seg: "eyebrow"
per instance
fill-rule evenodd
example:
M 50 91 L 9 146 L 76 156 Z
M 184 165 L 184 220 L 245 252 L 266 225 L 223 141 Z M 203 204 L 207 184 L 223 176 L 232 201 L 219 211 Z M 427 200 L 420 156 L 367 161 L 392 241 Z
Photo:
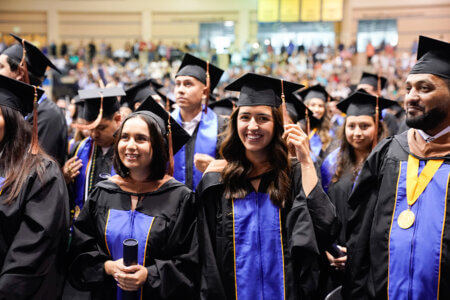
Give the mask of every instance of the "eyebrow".
M 269 114 L 263 113 L 257 113 L 256 116 L 262 116 L 273 117 Z M 240 112 L 239 115 L 245 115 L 243 114 L 247 115 L 249 115 L 252 113 L 248 112 Z
M 406 84 L 414 85 L 419 84 L 425 84 L 423 83 L 435 85 L 431 80 L 423 79 L 421 80 L 420 80 L 416 82 L 406 81 Z

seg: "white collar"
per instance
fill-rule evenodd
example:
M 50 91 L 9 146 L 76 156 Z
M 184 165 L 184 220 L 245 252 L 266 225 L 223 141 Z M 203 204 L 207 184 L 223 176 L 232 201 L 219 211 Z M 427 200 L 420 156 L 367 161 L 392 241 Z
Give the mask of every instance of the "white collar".
M 423 131 L 419 129 L 417 129 L 417 130 L 424 140 L 428 143 L 450 132 L 450 126 L 447 126 L 447 127 L 435 135 L 433 136 L 428 135 L 428 134 Z
M 201 111 L 190 121 L 186 122 L 182 121 L 182 124 L 181 124 L 184 130 L 185 129 L 191 136 L 195 130 L 195 129 L 201 120 L 202 115 L 202 111 Z

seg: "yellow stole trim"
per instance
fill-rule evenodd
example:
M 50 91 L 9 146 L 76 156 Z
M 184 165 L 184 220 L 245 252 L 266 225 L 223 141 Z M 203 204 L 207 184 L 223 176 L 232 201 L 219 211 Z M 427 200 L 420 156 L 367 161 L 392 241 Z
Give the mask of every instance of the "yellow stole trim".
M 285 274 L 285 270 L 284 253 L 283 241 L 282 230 L 281 214 L 281 210 L 279 207 L 279 217 L 280 231 L 281 249 L 282 256 L 283 270 L 283 292 L 284 298 L 282 299 L 286 299 L 286 289 Z
M 426 164 L 419 177 L 417 177 L 419 166 L 419 160 L 411 155 L 410 154 L 408 158 L 407 175 L 406 182 L 407 196 L 407 200 L 408 206 L 412 206 L 416 202 L 418 198 L 423 192 L 435 174 L 442 164 L 444 160 L 429 160 Z
M 314 136 L 317 131 L 317 128 L 314 128 L 310 133 L 308 137 L 309 140 Z
M 150 234 L 153 224 L 155 220 L 155 217 L 153 217 L 151 224 L 149 228 L 146 240 L 145 250 L 144 251 L 143 266 L 147 265 L 146 264 L 146 256 L 148 244 L 148 239 L 149 241 Z M 142 300 L 143 296 L 143 288 L 141 288 L 140 299 Z
M 111 253 L 108 246 L 107 241 L 107 233 L 106 235 L 107 229 L 110 213 L 110 208 L 108 211 L 108 215 L 106 221 L 104 232 L 105 242 L 106 248 L 110 257 L 111 257 Z

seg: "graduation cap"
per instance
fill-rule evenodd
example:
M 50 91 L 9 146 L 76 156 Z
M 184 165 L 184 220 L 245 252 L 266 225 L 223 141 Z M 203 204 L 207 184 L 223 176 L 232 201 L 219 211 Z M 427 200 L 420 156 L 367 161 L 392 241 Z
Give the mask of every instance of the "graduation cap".
M 153 79 L 145 79 L 140 81 L 134 85 L 125 90 L 126 96 L 121 98 L 121 104 L 128 103 L 128 106 L 132 109 L 134 109 L 134 104 L 137 102 L 143 102 L 150 95 L 156 95 L 155 89 L 158 89 L 162 87 L 162 85 L 158 83 Z
M 348 116 L 375 116 L 375 135 L 373 144 L 373 148 L 377 142 L 377 138 L 379 122 L 379 111 L 383 109 L 397 104 L 395 101 L 383 98 L 378 96 L 374 96 L 360 89 L 348 97 L 337 104 L 337 108 L 343 112 Z
M 25 58 L 27 69 L 33 74 L 38 77 L 43 77 L 48 66 L 49 67 L 55 70 L 59 73 L 61 73 L 55 65 L 35 46 L 29 42 L 14 34 L 10 33 L 10 35 L 16 39 L 20 44 L 15 44 L 6 49 L 2 54 L 4 54 L 10 58 L 18 63 L 22 61 L 24 54 L 24 48 L 26 52 Z
M 0 75 L 0 106 L 5 106 L 11 108 L 20 112 L 25 116 L 32 112 L 34 103 L 38 99 L 44 94 L 44 90 L 37 88 L 33 86 L 2 75 Z
M 319 84 L 318 84 L 302 90 L 301 90 L 296 93 L 296 95 L 300 96 L 302 101 L 305 102 L 311 99 L 316 98 L 320 99 L 326 102 L 330 101 L 331 97 L 323 86 Z
M 119 111 L 120 105 L 117 97 L 126 95 L 122 88 L 118 87 L 112 87 L 110 88 L 106 88 L 83 90 L 79 90 L 78 92 L 80 99 L 85 101 L 83 113 L 83 118 L 88 122 L 95 121 L 92 123 L 87 125 L 77 124 L 72 124 L 77 128 L 82 129 L 80 130 L 92 129 L 98 126 L 102 118 L 107 118 L 113 116 L 115 112 Z
M 240 91 L 237 107 L 244 106 L 255 106 L 262 105 L 276 107 L 282 106 L 283 123 L 287 125 L 289 117 L 287 110 L 287 103 L 295 103 L 296 99 L 294 92 L 303 87 L 303 85 L 271 77 L 252 73 L 247 73 L 230 84 L 224 90 Z M 305 106 L 305 115 L 308 120 L 309 113 Z
M 201 82 L 206 85 L 207 89 L 205 113 L 207 110 L 209 97 L 212 92 L 215 88 L 219 82 L 221 77 L 224 72 L 223 70 L 209 63 L 209 61 L 205 61 L 187 53 L 186 53 L 183 59 L 180 67 L 176 75 L 177 76 L 189 76 L 193 77 L 197 79 Z
M 217 115 L 230 116 L 233 110 L 236 106 L 236 102 L 238 101 L 238 97 L 227 97 L 220 100 L 216 101 L 215 101 L 209 104 L 209 106 Z
M 319 119 L 318 121 L 313 115 L 313 112 L 307 108 L 305 104 L 301 101 L 300 96 L 297 95 L 299 94 L 294 93 L 294 97 L 290 97 L 286 99 L 286 105 L 289 116 L 294 123 L 296 123 L 301 120 L 306 118 L 306 114 L 308 114 L 308 120 L 314 123 L 319 123 Z
M 417 56 L 417 61 L 411 70 L 409 74 L 432 74 L 440 77 L 450 79 L 450 43 L 438 40 L 423 36 L 419 36 L 419 40 Z
M 375 74 L 364 72 L 363 73 L 357 87 L 360 85 L 365 84 L 369 85 L 374 88 L 372 89 L 379 95 L 381 95 L 381 90 L 385 88 L 387 82 L 387 78 L 382 76 L 378 74 Z
M 138 107 L 135 113 L 145 114 L 149 116 L 154 119 L 160 128 L 163 135 L 167 138 L 169 151 L 169 167 L 168 174 L 172 176 L 174 169 L 173 155 L 177 153 L 190 138 L 190 135 L 171 117 L 169 112 L 168 112 L 150 96 Z

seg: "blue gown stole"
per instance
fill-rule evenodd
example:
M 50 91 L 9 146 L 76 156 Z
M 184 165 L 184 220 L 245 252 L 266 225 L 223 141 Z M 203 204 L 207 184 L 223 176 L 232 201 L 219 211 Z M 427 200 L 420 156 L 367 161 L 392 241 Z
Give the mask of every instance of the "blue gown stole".
M 202 116 L 199 125 L 194 148 L 194 154 L 198 153 L 207 154 L 215 158 L 216 154 L 216 150 L 218 129 L 218 120 L 217 116 L 212 109 L 208 109 L 206 115 L 202 109 Z M 174 178 L 182 183 L 186 183 L 186 150 L 184 145 L 174 156 Z M 194 191 L 202 177 L 203 173 L 196 169 L 193 161 L 194 157 L 192 157 L 193 174 L 192 175 L 192 190 Z M 171 115 L 179 124 L 182 124 L 180 109 L 176 108 Z M 203 110 L 204 105 L 202 107 Z
M 266 299 L 285 299 L 285 272 L 284 251 L 282 233 L 281 210 L 272 203 L 269 197 L 269 194 L 252 192 L 243 199 L 234 199 L 232 203 L 233 225 L 234 264 L 235 276 L 235 287 L 236 299 L 241 300 Z
M 319 159 L 322 148 L 322 143 L 320 137 L 317 132 L 317 129 L 312 135 L 311 133 L 309 139 L 311 151 L 310 154 L 313 161 L 314 162 L 315 162 Z
M 407 229 L 400 228 L 397 222 L 399 214 L 408 208 L 406 190 L 407 161 L 401 161 L 399 172 L 394 206 L 389 237 L 388 291 L 389 299 L 400 299 L 423 300 L 439 298 L 439 282 L 441 278 L 442 240 L 443 239 L 445 220 L 447 212 L 447 203 L 450 169 L 450 165 L 444 163 L 439 168 L 428 185 L 411 208 L 415 216 L 415 221 L 411 227 Z M 420 161 L 419 168 L 420 175 L 427 161 Z
M 76 177 L 74 181 L 75 187 L 75 212 L 81 210 L 88 196 L 90 188 L 92 188 L 93 182 L 91 173 L 94 171 L 92 168 L 95 163 L 95 154 L 96 144 L 90 136 L 81 141 L 77 149 L 76 150 L 75 154 L 82 162 L 82 166 L 80 170 L 80 174 Z M 113 167 L 111 169 L 111 176 L 114 176 L 116 173 Z
M 114 261 L 123 258 L 123 241 L 129 238 L 137 239 L 138 243 L 138 264 L 145 266 L 146 264 L 146 254 L 150 249 L 147 248 L 151 230 L 155 218 L 137 211 L 125 210 L 109 209 L 105 227 L 105 242 L 110 256 Z M 117 299 L 119 300 L 123 298 L 121 289 L 117 287 Z M 138 291 L 136 300 L 141 298 L 142 288 Z
M 328 189 L 332 179 L 336 171 L 338 154 L 339 154 L 340 147 L 338 147 L 326 157 L 321 166 L 321 177 L 322 185 L 324 189 L 325 192 L 328 192 Z

